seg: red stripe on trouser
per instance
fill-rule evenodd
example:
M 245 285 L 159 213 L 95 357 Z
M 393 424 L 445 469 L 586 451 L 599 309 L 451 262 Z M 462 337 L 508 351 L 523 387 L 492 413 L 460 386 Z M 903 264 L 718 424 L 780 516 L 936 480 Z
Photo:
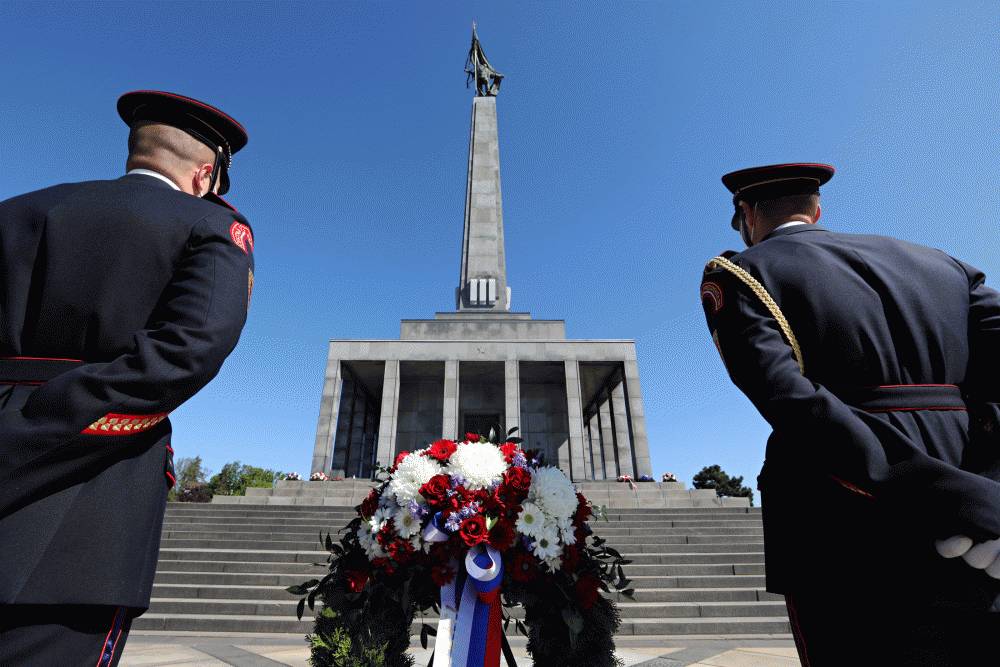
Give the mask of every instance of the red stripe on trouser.
M 790 594 L 785 594 L 785 599 L 791 623 L 797 650 L 803 667 L 809 667 L 810 665 L 804 637 L 800 628 L 797 609 L 795 607 Z
M 96 667 L 106 667 L 112 664 L 114 659 L 114 652 L 120 639 L 122 631 L 124 611 L 124 607 L 117 607 L 109 631 L 101 645 L 99 657 Z M 106 650 L 110 639 L 117 627 L 117 632 L 114 637 L 110 653 Z

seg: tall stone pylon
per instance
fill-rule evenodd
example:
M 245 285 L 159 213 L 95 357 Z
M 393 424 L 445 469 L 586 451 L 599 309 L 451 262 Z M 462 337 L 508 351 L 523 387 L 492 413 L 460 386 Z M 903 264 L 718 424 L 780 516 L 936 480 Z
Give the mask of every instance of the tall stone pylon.
M 493 93 L 482 94 L 484 86 L 477 85 L 477 95 L 473 98 L 469 150 L 463 243 L 459 285 L 456 289 L 456 310 L 461 311 L 509 311 L 511 301 L 505 266 L 504 234 L 500 177 L 500 164 L 495 87 Z M 474 32 L 470 59 L 482 52 Z M 478 76 L 482 77 L 482 63 L 478 60 L 474 66 Z

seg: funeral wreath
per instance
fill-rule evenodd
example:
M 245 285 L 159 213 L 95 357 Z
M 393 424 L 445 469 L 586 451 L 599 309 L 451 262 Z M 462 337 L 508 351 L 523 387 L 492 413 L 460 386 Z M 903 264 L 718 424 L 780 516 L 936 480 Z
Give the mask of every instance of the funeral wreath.
M 413 622 L 419 615 L 421 644 L 426 648 L 429 636 L 436 636 L 432 664 L 441 667 L 497 667 L 503 654 L 509 666 L 515 664 L 504 634 L 513 621 L 515 630 L 528 637 L 527 649 L 535 665 L 608 667 L 621 664 L 614 656 L 614 635 L 622 620 L 615 602 L 600 591 L 633 597 L 622 567 L 631 562 L 593 533 L 589 522 L 592 516 L 607 518 L 603 507 L 594 507 L 558 468 L 546 465 L 538 453 L 523 450 L 513 428 L 506 433 L 498 425 L 485 436 L 468 432 L 462 442 L 440 439 L 424 449 L 399 454 L 384 480 L 355 508 L 358 514 L 336 535 L 320 536 L 328 552 L 329 571 L 323 578 L 287 588 L 299 597 L 298 614 L 321 603 L 309 641 L 313 666 L 413 666 L 413 657 L 407 654 Z

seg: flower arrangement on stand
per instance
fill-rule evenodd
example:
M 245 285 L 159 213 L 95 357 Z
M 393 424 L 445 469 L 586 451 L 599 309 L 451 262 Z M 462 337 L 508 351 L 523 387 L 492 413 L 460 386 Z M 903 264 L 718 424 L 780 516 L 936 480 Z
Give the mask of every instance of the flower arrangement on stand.
M 678 481 L 674 473 L 668 472 L 663 473 L 661 481 L 664 482 L 676 482 Z
M 312 473 L 310 477 L 310 481 L 329 481 L 329 476 L 325 473 L 321 471 L 317 471 Z
M 283 475 L 283 480 L 288 481 L 300 481 L 301 479 L 300 475 L 296 472 L 290 472 Z
M 468 433 L 464 441 L 438 440 L 425 449 L 399 453 L 384 482 L 372 491 L 356 509 L 358 514 L 342 531 L 338 542 L 327 533 L 328 575 L 287 589 L 300 597 L 299 616 L 318 599 L 323 603 L 310 639 L 313 665 L 409 667 L 414 661 L 406 652 L 410 642 L 410 627 L 417 614 L 439 613 L 437 626 L 423 623 L 420 634 L 423 646 L 435 635 L 435 667 L 498 667 L 501 653 L 513 664 L 504 632 L 513 620 L 515 629 L 528 637 L 527 647 L 535 665 L 612 667 L 621 663 L 615 658 L 613 636 L 621 622 L 616 603 L 599 593 L 613 589 L 631 598 L 632 590 L 621 566 L 630 563 L 593 533 L 588 521 L 596 510 L 558 468 L 541 465 L 535 453 L 521 448 L 519 439 L 497 427 L 486 436 Z M 509 608 L 524 606 L 524 621 L 510 615 Z

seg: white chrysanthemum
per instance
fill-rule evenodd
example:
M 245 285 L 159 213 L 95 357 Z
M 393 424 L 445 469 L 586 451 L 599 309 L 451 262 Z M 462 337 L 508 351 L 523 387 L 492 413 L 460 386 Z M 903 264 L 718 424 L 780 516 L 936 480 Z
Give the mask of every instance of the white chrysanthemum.
M 532 537 L 540 535 L 545 529 L 545 519 L 544 515 L 538 506 L 529 502 L 522 503 L 522 510 L 518 517 L 515 525 L 518 532 Z
M 376 540 L 373 534 L 367 531 L 362 530 L 358 532 L 359 544 L 365 552 L 367 557 L 370 559 L 385 557 L 386 554 Z
M 533 552 L 540 559 L 545 560 L 559 557 L 563 549 L 556 540 L 547 535 L 543 535 L 535 540 Z
M 549 566 L 552 571 L 556 571 L 562 568 L 562 559 L 561 555 L 552 558 L 548 558 L 543 561 Z
M 508 467 L 503 454 L 498 447 L 490 443 L 470 443 L 458 444 L 456 451 L 451 455 L 447 470 L 450 475 L 460 477 L 465 481 L 464 486 L 471 490 L 483 489 L 501 480 L 503 474 Z
M 404 458 L 398 466 L 388 487 L 388 491 L 395 496 L 396 502 L 403 507 L 407 507 L 410 501 L 419 498 L 419 488 L 434 476 L 441 473 L 442 469 L 435 459 L 421 455 L 417 452 L 413 452 Z
M 564 530 L 560 529 L 560 539 L 563 544 L 568 546 L 576 543 L 575 531 L 571 529 L 569 530 Z
M 384 527 L 388 520 L 393 517 L 393 511 L 389 508 L 381 507 L 375 511 L 375 512 L 368 522 L 370 533 L 375 534 Z
M 541 507 L 545 513 L 555 518 L 569 517 L 573 515 L 578 505 L 578 499 L 572 483 L 560 469 L 553 467 L 543 467 L 534 471 L 529 489 L 529 498 Z
M 409 538 L 420 531 L 420 521 L 414 517 L 408 508 L 401 508 L 393 515 L 395 528 L 401 537 Z

